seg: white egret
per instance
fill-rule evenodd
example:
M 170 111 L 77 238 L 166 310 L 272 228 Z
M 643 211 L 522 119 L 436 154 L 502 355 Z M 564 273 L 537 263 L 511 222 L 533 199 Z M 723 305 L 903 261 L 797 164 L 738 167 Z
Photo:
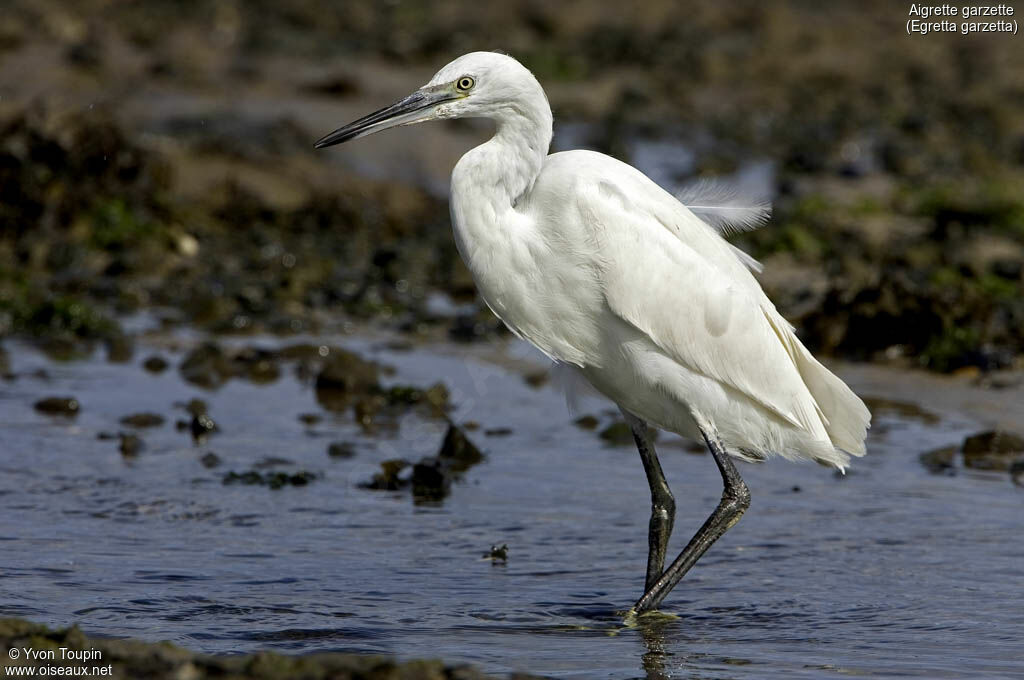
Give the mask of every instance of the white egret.
M 791 460 L 809 459 L 843 469 L 851 455 L 862 456 L 870 415 L 862 401 L 803 346 L 750 273 L 758 263 L 728 243 L 716 229 L 636 169 L 607 155 L 579 150 L 548 155 L 553 119 L 547 97 L 533 74 L 513 58 L 499 53 L 477 52 L 462 56 L 441 69 L 426 85 L 396 103 L 330 133 L 316 143 L 318 149 L 395 127 L 436 119 L 472 117 L 493 119 L 497 130 L 490 140 L 464 154 L 451 177 L 451 213 L 456 245 L 487 305 L 516 335 L 532 343 L 555 362 L 571 368 L 620 407 L 631 427 L 650 486 L 652 505 L 645 591 L 632 610 L 638 613 L 654 609 L 717 538 L 738 521 L 750 503 L 750 494 L 729 456 L 762 461 L 775 453 Z M 705 441 L 724 479 L 722 501 L 674 562 L 665 570 L 666 547 L 674 524 L 675 504 L 658 459 L 647 424 Z

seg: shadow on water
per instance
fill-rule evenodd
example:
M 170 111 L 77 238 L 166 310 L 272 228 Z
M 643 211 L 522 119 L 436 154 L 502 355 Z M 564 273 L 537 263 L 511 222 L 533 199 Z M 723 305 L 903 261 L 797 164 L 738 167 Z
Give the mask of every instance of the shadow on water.
M 966 666 L 998 677 L 1015 670 L 1023 621 L 1018 611 L 1020 494 L 1004 473 L 932 474 L 917 453 L 958 443 L 978 428 L 969 418 L 891 397 L 868 400 L 876 414 L 868 452 L 845 477 L 816 466 L 776 462 L 742 467 L 754 497 L 750 513 L 709 551 L 665 603 L 665 612 L 626 623 L 622 615 L 642 586 L 649 502 L 642 469 L 633 450 L 598 435 L 618 418 L 608 404 L 586 401 L 580 414 L 570 415 L 558 390 L 535 379 L 536 358 L 514 343 L 501 350 L 447 345 L 399 349 L 378 338 L 345 337 L 289 344 L 297 368 L 272 371 L 260 362 L 287 350 L 281 341 L 263 338 L 238 340 L 261 349 L 205 351 L 226 378 L 204 388 L 173 370 L 152 374 L 135 365 L 89 360 L 55 364 L 25 347 L 8 345 L 14 379 L 0 385 L 5 474 L 0 479 L 0 512 L 17 519 L 3 532 L 0 566 L 8 591 L 0 615 L 23 616 L 51 625 L 79 624 L 90 634 L 172 640 L 200 651 L 349 651 L 472 662 L 491 672 L 525 671 L 565 678 L 810 677 L 851 674 L 955 677 Z M 711 458 L 684 453 L 686 444 L 665 436 L 658 443 L 679 506 L 671 551 L 681 547 L 716 503 L 721 484 Z M 337 382 L 347 406 L 338 412 L 319 402 L 316 385 L 322 346 L 342 347 L 375 363 L 360 365 L 369 388 L 357 393 Z M 451 419 L 474 448 L 453 461 L 441 455 L 451 432 L 425 394 L 442 377 Z M 164 415 L 163 423 L 135 428 L 145 447 L 127 456 L 112 435 L 130 428 L 121 419 L 140 412 Z M 416 491 L 415 475 L 435 474 L 446 465 L 459 470 L 428 503 Z M 52 395 L 74 395 L 81 408 L 71 417 L 41 413 L 32 404 Z M 379 489 L 367 484 L 396 459 L 394 478 Z M 201 412 L 216 424 L 197 437 L 190 421 Z M 246 379 L 256 369 L 274 381 Z M 897 393 L 901 376 L 886 377 Z M 584 414 L 591 430 L 573 424 Z

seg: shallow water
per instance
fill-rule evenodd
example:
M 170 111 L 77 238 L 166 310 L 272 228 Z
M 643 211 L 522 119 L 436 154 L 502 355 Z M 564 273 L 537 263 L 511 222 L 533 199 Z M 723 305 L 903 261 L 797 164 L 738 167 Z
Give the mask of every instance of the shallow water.
M 651 617 L 627 627 L 619 614 L 639 595 L 645 569 L 648 492 L 635 450 L 610 446 L 574 425 L 556 388 L 527 386 L 520 368 L 537 358 L 517 343 L 498 350 L 434 345 L 402 352 L 377 339 L 324 338 L 358 350 L 396 368 L 389 381 L 427 385 L 441 378 L 452 391 L 455 421 L 481 423 L 470 436 L 488 454 L 440 505 L 414 505 L 409 493 L 359 489 L 388 457 L 418 458 L 437 451 L 445 425 L 410 414 L 397 432 L 366 436 L 346 415 L 323 414 L 310 388 L 287 370 L 270 386 L 233 380 L 212 393 L 185 384 L 174 369 L 152 376 L 139 367 L 146 350 L 129 366 L 91 360 L 55 364 L 26 347 L 8 344 L 16 380 L 0 383 L 0 508 L 6 521 L 0 529 L 0 613 L 54 625 L 77 623 L 88 633 L 174 641 L 199 652 L 356 650 L 472 662 L 493 673 L 520 670 L 566 678 L 913 676 L 917 677 L 1020 676 L 1024 610 L 1020 605 L 1024 543 L 1020 542 L 1024 496 L 1004 474 L 932 475 L 916 459 L 920 451 L 958 442 L 978 426 L 964 415 L 878 410 L 867 455 L 844 477 L 816 465 L 780 462 L 740 466 L 754 496 L 750 512 L 714 546 L 666 601 L 671 617 Z M 687 453 L 679 440 L 662 437 L 661 459 L 679 504 L 673 550 L 679 549 L 716 504 L 722 486 L 710 456 Z M 223 486 L 220 477 L 269 457 L 285 458 L 324 477 L 306 487 Z M 97 439 L 97 432 L 122 430 L 120 416 L 150 410 L 169 418 L 165 426 L 141 432 L 147 447 L 134 461 L 124 460 L 115 441 Z M 174 428 L 175 403 L 197 396 L 206 400 L 222 431 L 200 447 Z M 40 397 L 68 394 L 82 401 L 82 413 L 72 420 L 38 414 L 31 406 Z M 329 441 L 353 441 L 357 456 L 335 461 L 325 454 Z M 506 565 L 481 558 L 489 546 L 508 543 Z M 583 410 L 609 421 L 606 403 L 588 402 Z M 212 450 L 225 462 L 209 471 L 198 460 Z M 298 422 L 301 413 L 322 413 L 325 420 L 309 427 Z M 487 428 L 512 428 L 507 436 L 485 436 Z

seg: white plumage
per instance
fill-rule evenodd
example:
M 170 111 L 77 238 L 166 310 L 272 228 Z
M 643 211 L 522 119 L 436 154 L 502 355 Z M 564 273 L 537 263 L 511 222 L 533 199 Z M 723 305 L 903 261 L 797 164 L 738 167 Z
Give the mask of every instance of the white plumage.
M 766 200 L 741 196 L 735 187 L 703 177 L 676 194 L 676 198 L 694 214 L 724 235 L 756 229 L 767 223 L 771 215 L 771 204 Z
M 456 245 L 489 308 L 516 334 L 532 343 L 554 361 L 569 366 L 631 416 L 689 437 L 717 438 L 730 455 L 757 461 L 776 454 L 792 459 L 810 459 L 843 468 L 851 455 L 862 456 L 870 414 L 860 399 L 807 351 L 751 275 L 761 265 L 723 239 L 720 231 L 756 227 L 768 217 L 766 205 L 745 206 L 713 187 L 699 186 L 683 199 L 696 203 L 693 211 L 632 166 L 590 150 L 548 154 L 553 120 L 546 96 L 533 75 L 510 56 L 483 52 L 464 55 L 443 68 L 426 86 L 398 104 L 338 130 L 317 144 L 324 146 L 392 127 L 436 118 L 487 117 L 497 123 L 494 137 L 464 155 L 452 172 L 451 209 Z M 648 581 L 662 590 L 637 604 L 641 610 L 655 606 L 673 584 L 655 584 L 665 557 L 654 554 L 654 518 Z M 659 466 L 651 480 L 656 509 Z M 734 485 L 723 468 L 728 493 Z
M 463 72 L 479 72 L 477 83 L 513 81 L 531 104 L 492 108 L 499 127 L 493 139 L 464 155 L 452 174 L 452 216 L 457 246 L 488 305 L 511 329 L 553 359 L 577 367 L 596 389 L 629 411 L 662 428 L 699 439 L 695 416 L 714 424 L 731 454 L 754 460 L 778 454 L 791 459 L 810 458 L 843 468 L 850 454 L 862 456 L 869 413 L 858 396 L 810 355 L 761 289 L 748 268 L 757 263 L 723 239 L 715 229 L 639 171 L 611 157 L 586 150 L 547 154 L 551 136 L 551 116 L 546 99 L 532 75 L 509 56 L 478 52 L 458 59 L 439 73 L 431 83 L 445 82 Z

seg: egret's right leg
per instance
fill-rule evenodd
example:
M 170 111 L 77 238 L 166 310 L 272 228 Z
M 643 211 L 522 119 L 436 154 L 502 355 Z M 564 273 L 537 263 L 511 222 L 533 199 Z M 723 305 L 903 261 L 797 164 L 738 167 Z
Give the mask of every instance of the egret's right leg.
M 645 585 L 645 592 L 649 591 L 662 575 L 668 543 L 672 532 L 675 515 L 675 501 L 664 475 L 657 456 L 650 430 L 646 422 L 632 414 L 623 410 L 624 415 L 631 428 L 644 468 L 650 488 L 652 505 L 649 526 L 649 552 Z
M 731 460 L 715 430 L 711 426 L 701 425 L 700 429 L 722 476 L 724 487 L 719 505 L 682 552 L 633 607 L 633 611 L 637 614 L 656 609 L 668 594 L 711 545 L 740 519 L 750 504 L 750 492 Z

